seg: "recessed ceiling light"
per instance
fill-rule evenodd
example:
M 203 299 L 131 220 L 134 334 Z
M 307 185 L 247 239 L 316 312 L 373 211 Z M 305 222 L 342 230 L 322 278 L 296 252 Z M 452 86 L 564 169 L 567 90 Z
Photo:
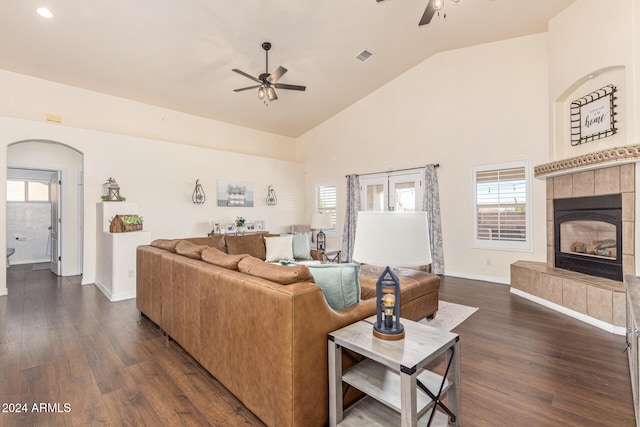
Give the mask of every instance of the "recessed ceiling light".
M 37 13 L 42 17 L 46 19 L 52 19 L 54 15 L 53 14 L 49 9 L 42 7 L 41 7 L 37 9 Z

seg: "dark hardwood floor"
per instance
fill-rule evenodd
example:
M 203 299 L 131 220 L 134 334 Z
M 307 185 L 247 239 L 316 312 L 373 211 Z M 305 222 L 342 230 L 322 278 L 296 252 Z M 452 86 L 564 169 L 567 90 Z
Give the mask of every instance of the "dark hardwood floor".
M 261 422 L 197 364 L 173 341 L 167 348 L 161 331 L 146 318 L 141 321 L 133 300 L 111 303 L 92 285 L 80 286 L 80 277 L 59 278 L 46 271 L 31 271 L 30 265 L 18 265 L 8 269 L 9 296 L 0 297 L 0 408 L 14 412 L 0 412 L 0 426 L 114 425 L 147 426 L 173 425 L 260 426 Z M 485 426 L 635 426 L 624 337 L 613 335 L 510 294 L 508 286 L 446 277 L 441 286 L 441 300 L 480 307 L 479 311 L 453 331 L 461 335 L 462 367 L 462 425 L 466 427 Z

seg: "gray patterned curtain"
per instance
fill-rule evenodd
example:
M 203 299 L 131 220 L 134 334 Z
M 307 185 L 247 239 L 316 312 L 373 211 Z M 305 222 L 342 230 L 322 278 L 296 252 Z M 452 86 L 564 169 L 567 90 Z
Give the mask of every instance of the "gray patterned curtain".
M 352 258 L 358 212 L 360 209 L 360 181 L 358 175 L 347 175 L 347 186 L 346 209 L 345 219 L 342 240 L 342 257 L 347 262 L 351 262 Z
M 440 275 L 445 273 L 444 262 L 440 207 L 438 184 L 435 165 L 432 164 L 425 167 L 425 181 L 423 203 L 423 210 L 428 213 L 431 250 L 432 260 L 431 269 L 431 273 Z

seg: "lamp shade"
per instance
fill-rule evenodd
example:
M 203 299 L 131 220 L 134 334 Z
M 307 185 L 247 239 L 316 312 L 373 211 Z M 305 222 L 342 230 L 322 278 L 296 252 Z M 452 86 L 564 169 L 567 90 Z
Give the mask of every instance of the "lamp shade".
M 312 215 L 310 228 L 315 230 L 330 229 L 331 227 L 331 215 L 328 213 L 316 213 Z
M 351 259 L 361 263 L 381 266 L 402 267 L 425 265 L 431 263 L 431 255 L 427 216 L 426 212 L 378 212 L 364 211 L 358 213 L 353 254 Z

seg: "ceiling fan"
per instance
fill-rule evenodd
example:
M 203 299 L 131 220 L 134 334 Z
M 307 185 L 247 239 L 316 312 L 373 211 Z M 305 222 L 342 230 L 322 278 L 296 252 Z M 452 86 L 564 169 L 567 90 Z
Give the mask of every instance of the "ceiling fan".
M 268 42 L 262 43 L 262 47 L 265 51 L 266 60 L 265 73 L 260 74 L 257 78 L 238 69 L 233 69 L 231 70 L 250 79 L 260 84 L 237 89 L 233 91 L 239 92 L 258 88 L 258 98 L 263 99 L 266 97 L 268 101 L 273 101 L 278 99 L 275 89 L 281 89 L 305 91 L 307 86 L 293 85 L 280 83 L 276 83 L 288 70 L 280 65 L 273 73 L 269 73 L 268 64 L 268 53 L 272 45 Z
M 429 0 L 427 6 L 419 23 L 419 26 L 425 25 L 430 23 L 435 12 L 439 12 L 444 6 L 444 0 Z M 459 3 L 460 0 L 450 0 L 455 4 Z M 385 0 L 376 0 L 378 3 Z M 447 14 L 444 14 L 445 19 Z

